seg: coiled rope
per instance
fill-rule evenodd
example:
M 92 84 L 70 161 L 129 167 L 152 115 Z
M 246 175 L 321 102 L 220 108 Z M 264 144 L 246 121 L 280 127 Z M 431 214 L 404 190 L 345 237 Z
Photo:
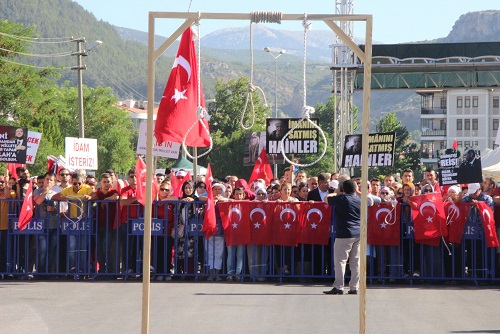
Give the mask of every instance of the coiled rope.
M 310 120 L 310 114 L 314 113 L 315 109 L 311 106 L 307 106 L 306 99 L 306 63 L 307 59 L 306 55 L 307 49 L 307 32 L 311 27 L 311 23 L 307 21 L 307 14 L 305 14 L 304 19 L 302 23 L 304 30 L 304 40 L 303 63 L 303 98 L 302 117 L 300 121 L 296 123 L 294 127 L 289 130 L 283 137 L 280 142 L 280 149 L 285 161 L 293 165 L 300 167 L 308 167 L 314 165 L 322 159 L 326 153 L 327 147 L 327 142 L 326 137 L 322 129 L 316 124 Z M 288 159 L 284 151 L 284 142 L 287 137 L 304 122 L 309 122 L 312 126 L 318 130 L 323 140 L 324 145 L 323 147 L 323 151 L 319 157 L 314 161 L 307 164 L 303 164 L 295 163 Z
M 250 82 L 247 88 L 247 93 L 243 110 L 241 116 L 240 123 L 241 127 L 245 130 L 249 130 L 254 126 L 255 122 L 255 109 L 253 101 L 253 94 L 257 89 L 261 94 L 264 101 L 264 105 L 267 109 L 268 105 L 264 91 L 260 87 L 253 84 L 254 70 L 253 38 L 253 23 L 276 23 L 280 24 L 282 17 L 282 12 L 267 12 L 258 11 L 254 12 L 251 12 L 250 33 L 249 39 L 250 41 Z M 244 124 L 244 120 L 249 102 L 250 102 L 252 115 L 251 118 L 251 122 L 248 126 Z

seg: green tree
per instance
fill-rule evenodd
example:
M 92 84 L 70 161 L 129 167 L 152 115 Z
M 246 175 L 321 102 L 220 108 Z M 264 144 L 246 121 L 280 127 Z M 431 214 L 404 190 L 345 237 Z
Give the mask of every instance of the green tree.
M 394 164 L 392 167 L 377 167 L 369 169 L 369 176 L 371 177 L 380 176 L 388 174 L 401 173 L 405 168 L 410 168 L 414 171 L 415 175 L 420 175 L 422 171 L 417 144 L 411 141 L 411 134 L 407 129 L 397 118 L 395 113 L 388 113 L 380 120 L 376 126 L 376 133 L 391 132 L 396 132 Z
M 115 105 L 117 101 L 112 93 L 112 89 L 103 87 L 91 88 L 84 86 L 84 125 L 85 137 L 90 138 L 96 138 L 98 146 L 98 161 L 99 167 L 98 174 L 109 168 L 113 169 L 118 173 L 124 173 L 135 164 L 135 155 L 132 149 L 132 139 L 136 137 L 136 130 L 132 122 L 121 109 Z M 78 137 L 79 128 L 78 117 L 78 92 L 76 87 L 69 87 L 65 85 L 59 90 L 60 98 L 60 107 L 63 109 L 58 111 L 60 124 L 62 131 L 62 138 L 67 137 Z
M 263 105 L 259 95 L 255 92 L 252 93 L 254 106 L 255 120 L 253 127 L 248 130 L 243 130 L 240 124 L 241 115 L 244 109 L 245 102 L 249 80 L 242 76 L 241 78 L 224 82 L 220 80 L 216 80 L 216 85 L 215 102 L 209 104 L 208 109 L 210 116 L 210 129 L 213 141 L 213 148 L 212 152 L 200 160 L 200 164 L 206 164 L 210 162 L 214 175 L 222 177 L 231 174 L 237 175 L 248 178 L 253 167 L 243 166 L 243 157 L 245 137 L 248 132 L 261 131 L 265 130 L 265 119 L 270 113 L 268 109 Z M 249 102 L 245 115 L 244 124 L 247 126 L 251 124 L 252 110 Z

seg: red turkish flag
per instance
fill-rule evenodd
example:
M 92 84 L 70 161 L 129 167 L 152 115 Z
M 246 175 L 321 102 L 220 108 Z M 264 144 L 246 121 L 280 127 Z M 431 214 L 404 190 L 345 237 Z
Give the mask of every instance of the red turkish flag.
M 17 179 L 18 177 L 16 170 L 19 167 L 26 167 L 26 164 L 8 163 L 7 164 L 7 168 L 11 176 Z
M 412 214 L 414 225 L 414 238 L 417 243 L 425 244 L 434 246 L 438 246 L 440 242 L 440 237 L 447 237 L 446 216 L 444 210 L 441 193 L 437 192 L 417 196 L 413 196 L 410 198 L 412 205 Z
M 328 242 L 330 235 L 332 207 L 325 203 L 317 202 L 314 203 L 304 202 L 301 205 L 301 209 L 300 216 L 302 228 L 299 237 L 298 242 L 304 244 L 309 244 L 328 245 Z
M 18 226 L 21 231 L 22 231 L 27 227 L 33 216 L 33 202 L 32 193 L 33 189 L 32 185 L 34 181 L 30 180 L 29 186 L 25 195 L 18 221 Z
M 390 203 L 380 203 L 380 204 L 368 207 L 368 210 L 367 243 L 371 245 L 400 246 L 401 226 L 401 204 L 397 204 L 395 207 Z
M 135 168 L 136 178 L 137 176 L 136 195 L 137 201 L 144 206 L 146 201 L 146 185 L 147 179 L 146 166 L 141 158 L 142 157 L 138 157 Z M 152 182 L 152 194 L 153 200 L 157 195 L 159 187 L 156 178 L 150 176 L 150 182 Z
M 227 246 L 240 245 L 245 245 L 250 244 L 250 237 L 249 214 L 249 206 L 247 205 L 248 201 L 235 201 L 231 202 L 219 203 L 218 205 L 224 231 L 224 235 Z
M 444 207 L 446 215 L 446 221 L 448 229 L 448 234 L 447 241 L 459 244 L 461 244 L 462 238 L 467 220 L 470 208 L 470 203 L 460 202 L 456 203 L 452 202 L 445 202 Z
M 171 192 L 172 196 L 176 196 L 176 191 L 179 186 L 179 182 L 176 176 L 175 177 L 175 172 L 172 171 L 170 180 L 171 182 Z
M 215 201 L 214 203 L 212 187 L 213 178 L 210 164 L 208 163 L 206 176 L 205 181 L 208 195 L 208 199 L 207 199 L 204 218 L 202 230 L 206 237 L 207 240 L 215 234 L 217 229 L 216 222 Z
M 486 203 L 482 202 L 476 202 L 477 207 L 479 211 L 481 217 L 485 238 L 487 247 L 499 247 L 499 242 L 495 227 L 494 215 L 492 210 Z
M 272 245 L 293 246 L 297 246 L 299 241 L 298 241 L 302 226 L 301 227 L 300 212 L 300 203 L 295 203 L 284 202 L 280 203 L 276 203 L 273 220 L 272 231 Z
M 175 183 L 177 184 L 175 189 L 173 195 L 179 198 L 182 196 L 182 186 L 186 180 L 187 181 L 192 180 L 192 177 L 189 171 L 184 178 L 179 181 L 177 179 Z M 175 175 L 174 178 L 176 178 Z
M 255 201 L 248 202 L 249 206 L 250 234 L 250 243 L 258 245 L 272 245 L 271 240 L 272 227 L 275 203 Z
M 189 131 L 185 144 L 192 147 L 208 147 L 210 144 L 210 137 L 199 120 L 197 115 L 198 101 L 198 68 L 192 29 L 188 28 L 182 35 L 178 51 L 167 83 L 159 106 L 155 127 L 155 136 L 158 143 L 162 143 L 166 141 L 171 141 L 179 143 L 183 143 L 184 136 Z M 205 109 L 205 103 L 200 83 L 200 105 Z M 204 119 L 203 121 L 208 129 L 208 122 Z M 193 128 L 189 130 L 195 124 Z
M 266 182 L 267 186 L 273 178 L 273 174 L 271 166 L 269 163 L 265 149 L 266 148 L 262 148 L 261 152 L 250 177 L 248 183 L 250 184 L 254 181 L 258 179 L 262 179 Z

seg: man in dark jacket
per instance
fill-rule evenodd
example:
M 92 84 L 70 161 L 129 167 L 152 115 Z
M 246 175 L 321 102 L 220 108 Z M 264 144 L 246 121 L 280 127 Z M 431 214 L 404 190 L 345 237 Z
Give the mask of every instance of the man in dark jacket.
M 359 283 L 360 243 L 360 213 L 361 201 L 360 197 L 356 195 L 356 184 L 351 180 L 347 180 L 339 185 L 342 193 L 337 196 L 327 196 L 327 203 L 335 207 L 335 229 L 334 256 L 335 278 L 332 290 L 324 291 L 325 294 L 331 294 L 340 295 L 344 294 L 344 277 L 346 264 L 348 259 L 351 272 L 351 276 L 348 294 L 357 294 Z

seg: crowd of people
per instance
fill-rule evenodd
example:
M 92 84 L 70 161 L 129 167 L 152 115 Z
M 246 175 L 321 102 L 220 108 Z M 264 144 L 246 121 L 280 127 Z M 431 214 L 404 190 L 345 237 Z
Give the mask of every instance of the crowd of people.
M 375 205 L 386 202 L 411 205 L 411 197 L 431 192 L 441 193 L 445 201 L 474 203 L 481 201 L 492 207 L 500 202 L 500 191 L 494 179 L 486 177 L 482 184 L 455 185 L 441 188 L 435 170 L 427 169 L 423 180 L 417 181 L 411 168 L 403 170 L 399 179 L 399 174 L 390 174 L 381 179 L 362 180 L 358 177 L 335 173 L 323 173 L 309 177 L 304 169 L 295 173 L 292 166 L 284 170 L 284 176 L 267 181 L 259 179 L 250 184 L 234 175 L 212 181 L 212 192 L 215 203 L 243 200 L 273 202 L 325 202 L 335 207 L 335 238 L 329 246 L 303 245 L 299 248 L 255 245 L 226 246 L 219 212 L 217 212 L 217 232 L 207 240 L 200 232 L 208 193 L 204 175 L 188 181 L 184 170 L 174 172 L 167 168 L 165 172 L 155 175 L 159 187 L 153 210 L 153 218 L 165 222 L 161 233 L 154 236 L 151 269 L 156 280 L 169 280 L 178 275 L 195 275 L 203 273 L 209 281 L 240 281 L 243 275 L 248 275 L 261 282 L 271 275 L 304 274 L 320 278 L 335 272 L 335 282 L 333 290 L 324 293 L 343 294 L 344 277 L 347 262 L 352 273 L 348 293 L 357 293 L 359 278 L 360 197 L 362 186 L 368 187 L 368 205 Z M 91 272 L 102 273 L 107 278 L 115 278 L 117 274 L 140 274 L 141 267 L 138 263 L 142 250 L 142 239 L 131 233 L 142 216 L 144 207 L 137 202 L 137 178 L 135 169 L 131 169 L 124 180 L 118 179 L 114 170 L 108 170 L 97 178 L 92 175 L 81 175 L 61 168 L 57 174 L 50 172 L 33 179 L 33 199 L 36 217 L 46 221 L 46 233 L 32 236 L 19 237 L 17 257 L 11 263 L 14 252 L 8 250 L 12 227 L 8 224 L 14 210 L 8 200 L 23 200 L 28 188 L 30 175 L 26 168 L 19 168 L 17 180 L 5 173 L 0 179 L 0 273 L 45 274 L 64 271 L 68 273 Z M 61 228 L 65 221 L 73 229 L 88 216 L 93 216 L 94 234 L 62 233 Z M 422 266 L 415 255 L 413 261 L 405 258 L 405 265 L 414 261 L 412 269 L 405 268 L 405 275 L 419 277 Z M 382 261 L 380 255 L 374 270 L 378 276 L 386 275 Z M 384 246 L 375 247 L 371 255 L 384 253 Z

